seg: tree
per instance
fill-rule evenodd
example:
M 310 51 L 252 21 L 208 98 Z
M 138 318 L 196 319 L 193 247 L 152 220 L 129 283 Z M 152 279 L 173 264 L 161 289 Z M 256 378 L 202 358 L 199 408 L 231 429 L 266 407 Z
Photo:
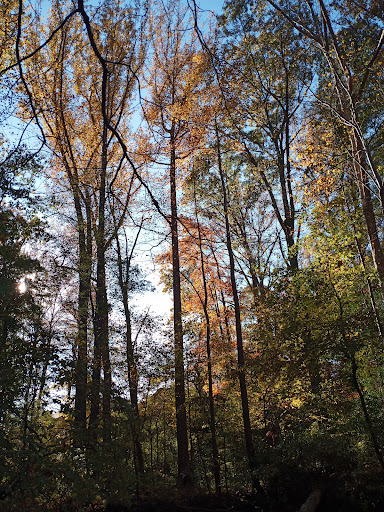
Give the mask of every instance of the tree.
M 321 102 L 345 128 L 349 139 L 351 159 L 354 171 L 355 181 L 358 186 L 368 235 L 373 257 L 381 282 L 384 278 L 384 258 L 378 228 L 378 220 L 372 195 L 372 186 L 377 190 L 382 211 L 384 202 L 384 190 L 376 159 L 372 152 L 372 144 L 369 139 L 370 126 L 376 125 L 376 130 L 382 130 L 382 125 L 378 124 L 377 107 L 368 108 L 368 103 L 373 100 L 372 93 L 380 89 L 383 77 L 379 70 L 384 41 L 383 20 L 375 2 L 370 2 L 363 6 L 359 4 L 338 2 L 332 6 L 332 10 L 319 0 L 315 6 L 309 4 L 300 8 L 295 3 L 289 4 L 288 9 L 272 1 L 267 2 L 291 23 L 292 27 L 319 49 L 322 58 L 321 63 L 327 71 L 330 79 L 329 85 L 333 93 L 329 99 L 320 94 L 319 98 Z M 371 119 L 367 120 L 364 115 L 371 112 Z
M 93 315 L 94 331 L 94 353 L 91 390 L 91 406 L 89 429 L 96 435 L 99 422 L 100 404 L 101 369 L 103 369 L 103 439 L 108 442 L 110 434 L 111 373 L 108 338 L 108 304 L 106 282 L 106 252 L 115 237 L 115 231 L 120 228 L 127 211 L 130 194 L 126 194 L 116 226 L 106 216 L 108 194 L 120 191 L 124 194 L 124 185 L 122 176 L 126 169 L 119 153 L 119 146 L 109 134 L 106 120 L 103 115 L 105 109 L 110 122 L 126 127 L 126 114 L 133 85 L 134 67 L 140 65 L 135 39 L 130 37 L 134 30 L 131 13 L 110 3 L 106 3 L 98 12 L 98 16 L 94 21 L 97 40 L 101 50 L 113 63 L 106 83 L 100 84 L 99 79 L 102 68 L 86 41 L 77 20 L 70 20 L 44 50 L 35 55 L 29 65 L 29 76 L 33 98 L 46 129 L 54 156 L 53 161 L 60 176 L 65 176 L 74 202 L 79 251 L 78 272 L 79 278 L 77 358 L 76 369 L 75 421 L 81 438 L 85 438 L 86 420 L 89 305 L 91 291 L 92 261 L 95 256 L 96 266 L 95 307 Z M 56 10 L 52 15 L 51 25 L 59 24 L 64 15 Z M 47 74 L 41 75 L 40 70 L 43 65 Z M 34 32 L 35 43 L 38 36 Z M 50 109 L 45 108 L 49 101 Z M 73 87 L 77 94 L 72 94 Z
M 154 151 L 157 159 L 169 168 L 170 200 L 171 215 L 167 219 L 171 232 L 172 246 L 172 275 L 174 308 L 173 312 L 174 326 L 175 366 L 175 392 L 178 450 L 178 485 L 190 484 L 191 474 L 188 451 L 187 421 L 185 403 L 185 387 L 180 272 L 177 193 L 178 169 L 199 140 L 199 126 L 193 122 L 193 112 L 198 100 L 200 68 L 203 64 L 196 54 L 195 37 L 187 38 L 184 33 L 187 22 L 186 11 L 173 1 L 166 6 L 158 6 L 159 11 L 152 21 L 153 32 L 156 37 L 152 39 L 152 65 L 149 84 L 150 100 L 144 110 L 145 118 L 154 137 L 154 145 L 159 147 Z
M 305 101 L 312 79 L 311 65 L 312 57 L 306 42 L 296 38 L 293 30 L 285 20 L 278 17 L 269 18 L 264 15 L 261 5 L 255 9 L 252 17 L 249 12 L 247 4 L 237 5 L 237 3 L 225 6 L 225 13 L 221 18 L 222 31 L 228 36 L 228 41 L 221 52 L 216 55 L 212 53 L 213 66 L 221 72 L 216 74 L 222 96 L 228 125 L 226 131 L 228 137 L 238 142 L 234 149 L 239 155 L 239 165 L 247 165 L 247 176 L 252 176 L 256 187 L 265 189 L 277 224 L 283 235 L 282 254 L 287 266 L 294 272 L 298 267 L 298 245 L 300 230 L 297 220 L 295 193 L 296 170 L 292 156 L 293 142 L 300 130 L 300 119 Z
M 230 271 L 231 285 L 234 303 L 236 328 L 236 337 L 238 360 L 238 375 L 240 387 L 243 418 L 244 434 L 246 449 L 253 488 L 259 490 L 260 484 L 255 475 L 256 463 L 249 412 L 249 408 L 248 395 L 245 374 L 245 365 L 242 330 L 239 299 L 235 275 L 235 265 L 229 220 L 229 207 L 228 194 L 224 171 L 222 164 L 221 151 L 221 142 L 217 131 L 216 130 L 217 140 L 217 149 L 218 167 L 222 190 L 226 237 L 226 243 L 230 265 Z
M 194 481 L 210 495 L 213 479 L 217 495 L 224 486 L 230 496 L 212 497 L 212 508 L 238 508 L 233 493 L 249 491 L 248 480 L 259 492 L 240 499 L 264 510 L 299 509 L 312 488 L 324 488 L 322 507 L 332 502 L 346 509 L 379 509 L 382 502 L 383 445 L 383 368 L 382 239 L 380 228 L 384 215 L 382 185 L 382 78 L 383 16 L 376 0 L 363 3 L 313 1 L 228 2 L 215 32 L 198 27 L 198 5 L 183 6 L 178 0 L 130 5 L 109 0 L 87 7 L 82 0 L 67 8 L 53 2 L 45 25 L 39 8 L 28 10 L 22 0 L 0 5 L 0 46 L 3 97 L 18 103 L 18 119 L 37 146 L 45 146 L 46 165 L 36 184 L 43 187 L 48 214 L 41 198 L 30 199 L 37 159 L 19 146 L 6 152 L 0 167 L 0 455 L 0 498 L 4 509 L 55 509 L 126 508 L 143 495 L 151 499 L 173 494 L 175 472 L 185 506 L 185 486 Z M 165 328 L 150 313 L 150 306 L 136 314 L 132 294 L 145 288 L 137 265 L 140 242 L 158 254 L 164 286 L 174 295 L 174 316 Z M 142 107 L 142 120 L 133 136 L 130 127 L 139 123 L 132 113 Z M 49 244 L 40 216 L 48 218 Z
M 125 237 L 123 248 L 125 247 L 125 255 L 122 251 L 122 245 L 119 238 L 119 234 L 116 230 L 116 245 L 119 289 L 121 293 L 124 311 L 126 327 L 126 348 L 128 372 L 128 379 L 131 403 L 135 419 L 132 426 L 133 438 L 135 449 L 134 453 L 135 465 L 138 473 L 144 473 L 144 463 L 142 447 L 139 432 L 140 426 L 139 397 L 138 392 L 139 380 L 139 376 L 134 349 L 132 330 L 131 313 L 129 301 L 129 293 L 135 285 L 132 278 L 132 260 L 135 248 L 140 234 L 144 219 L 143 219 L 135 237 L 134 242 L 129 252 L 127 235 L 124 230 Z M 115 220 L 114 210 L 112 214 Z
M 2 396 L 3 400 L 2 415 L 6 414 L 8 407 L 12 410 L 23 386 L 24 367 L 22 358 L 27 357 L 28 349 L 23 330 L 26 336 L 29 330 L 33 330 L 34 317 L 38 329 L 39 323 L 39 305 L 35 303 L 33 295 L 30 291 L 23 293 L 20 288 L 22 282 L 28 275 L 42 270 L 39 262 L 23 252 L 25 245 L 34 239 L 39 239 L 43 233 L 42 226 L 35 214 L 30 196 L 31 179 L 38 168 L 37 162 L 26 152 L 21 150 L 15 153 L 0 169 L 0 181 L 1 247 L 1 280 L 0 284 L 1 316 L 1 326 Z M 26 211 L 24 216 L 17 211 L 23 205 Z M 18 340 L 21 345 L 17 349 Z
M 0 478 L 2 499 L 13 494 L 23 480 L 27 478 L 27 467 L 30 460 L 37 456 L 41 445 L 41 439 L 36 429 L 37 420 L 42 410 L 42 398 L 46 389 L 46 378 L 45 369 L 55 356 L 51 343 L 53 334 L 45 320 L 44 304 L 48 297 L 47 290 L 44 286 L 46 280 L 45 269 L 33 253 L 41 242 L 47 239 L 43 222 L 39 219 L 37 201 L 32 195 L 33 185 L 40 167 L 38 161 L 24 148 L 11 151 L 7 151 L 7 157 L 0 167 L 0 352 L 1 356 L 0 369 L 0 416 L 1 420 L 0 443 L 1 457 L 3 461 Z

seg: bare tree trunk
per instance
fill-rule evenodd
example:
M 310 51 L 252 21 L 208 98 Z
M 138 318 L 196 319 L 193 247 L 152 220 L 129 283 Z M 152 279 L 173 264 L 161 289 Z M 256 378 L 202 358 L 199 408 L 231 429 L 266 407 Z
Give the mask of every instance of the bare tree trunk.
M 97 330 L 95 334 L 99 339 L 99 343 L 101 350 L 103 372 L 102 405 L 103 433 L 103 441 L 108 442 L 111 438 L 111 388 L 112 384 L 111 375 L 111 366 L 109 352 L 109 333 L 108 310 L 108 303 L 106 283 L 105 252 L 106 248 L 105 231 L 106 184 L 107 168 L 107 128 L 104 123 L 103 131 L 100 182 L 99 203 L 99 215 L 97 231 L 95 237 L 97 250 L 96 303 L 96 314 Z
M 372 196 L 370 188 L 369 179 L 365 164 L 364 148 L 358 133 L 353 129 L 350 133 L 350 141 L 352 149 L 353 165 L 355 171 L 356 179 L 360 194 L 363 213 L 367 230 L 369 240 L 374 263 L 379 275 L 380 281 L 384 283 L 384 257 L 378 233 L 377 223 L 372 200 Z
M 101 367 L 103 368 L 102 407 L 103 442 L 109 442 L 111 434 L 111 417 L 110 410 L 111 388 L 111 370 L 109 354 L 108 327 L 108 303 L 106 286 L 105 263 L 105 214 L 106 192 L 107 154 L 107 130 L 105 124 L 103 132 L 100 179 L 98 219 L 98 224 L 95 231 L 96 251 L 97 260 L 96 277 L 95 309 L 94 318 L 94 363 L 92 379 L 91 404 L 91 411 L 89 428 L 93 433 L 95 439 L 97 436 L 96 430 L 99 423 L 100 407 Z
M 92 256 L 92 236 L 91 225 L 90 202 L 89 195 L 86 195 L 86 226 L 83 219 L 80 203 L 76 205 L 76 209 L 78 218 L 79 250 L 79 281 L 78 304 L 78 328 L 77 341 L 77 355 L 75 373 L 75 410 L 74 414 L 75 420 L 75 435 L 80 444 L 84 443 L 86 436 L 87 381 L 88 345 L 88 322 L 91 270 Z M 75 203 L 80 200 L 75 197 Z
M 208 292 L 204 261 L 204 254 L 202 244 L 202 238 L 200 224 L 198 218 L 196 200 L 196 195 L 195 197 L 196 222 L 198 230 L 199 246 L 201 264 L 201 268 L 204 290 L 204 299 L 202 303 L 206 322 L 206 344 L 207 358 L 208 380 L 209 405 L 210 417 L 211 442 L 212 444 L 212 457 L 213 471 L 215 483 L 215 489 L 217 494 L 221 494 L 220 470 L 219 457 L 217 443 L 215 411 L 213 392 L 212 362 L 211 355 L 211 346 L 210 342 L 211 334 L 211 327 L 208 309 Z
M 176 165 L 175 130 L 173 124 L 170 135 L 170 178 L 171 200 L 171 224 L 172 246 L 172 265 L 173 287 L 174 315 L 174 341 L 175 363 L 175 391 L 176 413 L 177 442 L 178 448 L 178 486 L 184 486 L 191 483 L 191 473 L 188 449 L 187 420 L 186 416 L 185 395 L 184 361 L 183 346 L 183 335 L 181 309 L 181 293 L 179 252 L 178 241 L 178 221 L 176 187 Z
M 138 386 L 139 378 L 134 353 L 134 348 L 132 340 L 131 317 L 130 312 L 128 292 L 130 265 L 133 253 L 140 231 L 139 230 L 129 256 L 127 251 L 126 256 L 127 260 L 124 278 L 123 262 L 120 241 L 117 232 L 116 235 L 117 257 L 119 286 L 121 291 L 125 317 L 126 323 L 126 346 L 127 356 L 128 378 L 131 404 L 134 416 L 134 420 L 132 426 L 132 430 L 134 446 L 135 463 L 139 473 L 144 473 L 144 466 L 143 453 L 139 434 L 140 424 L 140 417 L 138 403 Z M 115 230 L 117 228 L 115 220 Z
M 98 338 L 94 337 L 93 363 L 92 370 L 91 393 L 91 398 L 90 415 L 88 428 L 94 443 L 97 442 L 97 431 L 99 423 L 100 409 L 100 398 L 101 376 L 101 353 Z M 96 330 L 95 321 L 95 314 L 93 319 L 94 323 L 94 330 Z
M 357 365 L 356 360 L 354 356 L 352 356 L 352 380 L 354 387 L 357 392 L 359 396 L 364 416 L 374 449 L 377 459 L 380 465 L 383 472 L 384 472 L 384 461 L 375 430 L 371 420 L 371 417 L 368 411 L 364 395 L 360 386 L 358 382 L 357 375 Z
M 218 166 L 222 188 L 224 212 L 226 232 L 226 242 L 228 254 L 230 262 L 230 273 L 235 312 L 236 334 L 238 361 L 238 375 L 240 387 L 245 442 L 249 468 L 251 476 L 251 482 L 254 489 L 260 489 L 260 483 L 255 475 L 256 465 L 249 411 L 249 406 L 245 373 L 245 365 L 242 332 L 240 310 L 235 273 L 235 266 L 232 245 L 229 221 L 227 192 L 224 173 L 221 158 L 220 142 L 217 127 L 216 129 L 218 161 Z

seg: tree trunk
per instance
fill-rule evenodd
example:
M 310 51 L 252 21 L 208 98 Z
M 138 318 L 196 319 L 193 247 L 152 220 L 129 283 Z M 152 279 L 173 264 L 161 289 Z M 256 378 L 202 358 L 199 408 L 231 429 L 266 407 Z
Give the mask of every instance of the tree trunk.
M 75 436 L 80 445 L 84 443 L 86 438 L 86 417 L 87 395 L 87 373 L 88 351 L 88 321 L 92 254 L 92 237 L 91 226 L 90 203 L 86 204 L 86 225 L 85 223 L 80 203 L 79 194 L 75 193 L 74 197 L 77 216 L 78 228 L 79 260 L 79 280 L 78 303 L 78 330 L 76 344 L 77 342 L 77 355 L 75 373 L 75 409 L 74 413 L 75 423 Z M 90 201 L 89 195 L 85 198 Z
M 222 188 L 224 211 L 226 234 L 226 242 L 228 254 L 230 262 L 230 275 L 235 312 L 236 333 L 236 337 L 238 360 L 238 375 L 240 387 L 244 432 L 244 436 L 249 469 L 250 470 L 252 487 L 257 490 L 261 487 L 255 473 L 256 467 L 255 455 L 253 443 L 249 411 L 249 407 L 245 374 L 245 367 L 243 343 L 240 310 L 235 273 L 235 265 L 231 237 L 228 212 L 228 203 L 226 186 L 224 172 L 222 166 L 220 146 L 220 142 L 217 129 L 216 131 L 217 138 L 218 166 Z
M 143 453 L 139 434 L 140 424 L 140 417 L 138 403 L 138 384 L 139 378 L 134 353 L 134 349 L 132 339 L 131 318 L 130 313 L 128 291 L 128 284 L 130 268 L 130 263 L 134 248 L 139 235 L 138 233 L 134 244 L 132 248 L 130 256 L 127 255 L 126 274 L 124 279 L 123 262 L 119 238 L 116 232 L 116 239 L 118 262 L 118 276 L 119 284 L 122 295 L 123 304 L 126 323 L 126 349 L 127 357 L 128 379 L 131 405 L 134 417 L 132 428 L 134 447 L 135 464 L 139 473 L 144 473 L 144 466 Z M 117 228 L 115 220 L 115 230 Z
M 92 381 L 92 396 L 90 424 L 90 429 L 94 431 L 94 435 L 99 422 L 100 404 L 100 397 L 101 365 L 103 369 L 102 406 L 103 442 L 109 442 L 111 434 L 111 414 L 110 410 L 111 390 L 111 370 L 109 354 L 108 326 L 108 303 L 106 286 L 105 263 L 105 214 L 106 192 L 107 154 L 107 130 L 104 124 L 103 134 L 100 176 L 99 205 L 98 212 L 98 223 L 95 233 L 97 263 L 96 276 L 95 310 L 94 319 L 94 365 Z
M 352 379 L 353 385 L 359 396 L 361 405 L 366 423 L 371 439 L 374 450 L 382 471 L 384 472 L 384 460 L 374 427 L 372 423 L 371 417 L 368 410 L 364 395 L 358 381 L 357 376 L 357 365 L 356 360 L 354 356 L 352 356 L 351 360 L 352 366 Z
M 384 256 L 378 234 L 377 223 L 373 205 L 368 173 L 365 164 L 365 154 L 359 134 L 356 133 L 356 130 L 351 130 L 349 134 L 352 151 L 353 161 L 353 165 L 360 194 L 362 204 L 362 208 L 370 244 L 373 260 L 381 282 L 384 283 Z
M 107 128 L 105 123 L 103 129 L 102 150 L 99 201 L 99 221 L 96 235 L 97 257 L 96 311 L 97 331 L 94 337 L 98 336 L 101 350 L 103 372 L 102 405 L 103 433 L 103 441 L 106 442 L 110 441 L 111 435 L 111 387 L 112 383 L 111 378 L 111 366 L 109 352 L 109 340 L 108 303 L 106 283 L 105 238 L 105 218 L 106 196 L 107 156 Z
M 213 472 L 215 483 L 215 489 L 217 494 L 221 494 L 220 469 L 216 430 L 215 412 L 213 391 L 212 365 L 210 340 L 211 336 L 211 328 L 208 310 L 208 292 L 207 285 L 204 262 L 204 254 L 202 246 L 202 239 L 200 225 L 197 213 L 196 196 L 195 198 L 196 220 L 198 229 L 199 247 L 200 253 L 202 280 L 203 278 L 204 296 L 203 307 L 206 324 L 206 344 L 207 358 L 208 380 L 209 405 L 210 417 L 211 442 L 212 446 L 212 458 Z
M 173 287 L 174 315 L 174 340 L 175 362 L 175 391 L 176 413 L 177 442 L 178 448 L 178 486 L 183 486 L 188 485 L 191 481 L 191 476 L 188 448 L 187 421 L 185 399 L 184 365 L 183 342 L 183 335 L 181 311 L 181 293 L 179 252 L 178 243 L 178 221 L 176 187 L 176 165 L 175 130 L 173 124 L 170 135 L 170 180 L 171 202 L 171 224 L 172 246 L 172 265 Z

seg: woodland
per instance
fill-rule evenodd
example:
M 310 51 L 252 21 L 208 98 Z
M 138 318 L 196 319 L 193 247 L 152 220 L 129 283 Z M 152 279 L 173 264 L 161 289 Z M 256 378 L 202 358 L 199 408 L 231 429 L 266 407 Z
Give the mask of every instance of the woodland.
M 67 0 L 0 0 L 0 510 L 62 512 L 121 511 L 175 511 L 344 512 L 384 510 L 384 7 L 383 0 L 227 0 L 219 12 L 193 0 Z

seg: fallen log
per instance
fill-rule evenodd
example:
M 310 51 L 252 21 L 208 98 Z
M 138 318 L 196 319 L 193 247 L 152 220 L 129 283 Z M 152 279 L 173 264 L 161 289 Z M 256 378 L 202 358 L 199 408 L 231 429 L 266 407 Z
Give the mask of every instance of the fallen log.
M 320 503 L 322 496 L 322 492 L 320 489 L 316 489 L 311 492 L 311 493 L 307 499 L 300 508 L 300 512 L 316 512 L 317 509 Z

